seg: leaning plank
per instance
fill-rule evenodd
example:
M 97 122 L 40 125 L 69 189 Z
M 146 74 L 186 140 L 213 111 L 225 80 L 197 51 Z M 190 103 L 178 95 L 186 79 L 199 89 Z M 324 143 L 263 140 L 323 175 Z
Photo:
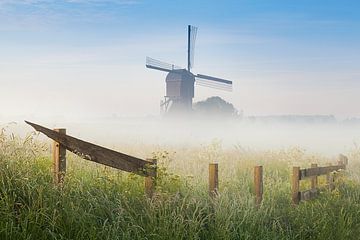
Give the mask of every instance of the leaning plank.
M 26 121 L 25 122 L 30 125 L 36 130 L 43 133 L 50 138 L 66 147 L 66 149 L 72 152 L 85 159 L 108 166 L 125 171 L 134 173 L 143 176 L 152 176 L 152 171 L 147 171 L 148 166 L 152 164 L 151 162 L 147 161 L 131 156 L 87 142 L 81 140 L 70 136 L 65 134 L 60 133 L 36 124 Z
M 331 166 L 323 167 L 312 168 L 304 169 L 300 170 L 300 180 L 311 177 L 316 176 L 324 175 L 334 171 L 339 171 L 337 170 L 345 169 L 346 166 L 342 164 L 342 165 Z
M 301 201 L 311 200 L 312 199 L 316 198 L 318 195 L 318 189 L 312 189 L 308 190 L 300 192 L 300 197 Z

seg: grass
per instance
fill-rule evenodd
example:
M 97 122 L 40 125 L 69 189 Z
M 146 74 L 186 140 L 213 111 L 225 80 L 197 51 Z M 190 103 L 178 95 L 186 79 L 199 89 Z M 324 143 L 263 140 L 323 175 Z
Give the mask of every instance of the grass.
M 296 207 L 291 204 L 290 193 L 290 174 L 291 166 L 309 166 L 311 162 L 323 164 L 331 160 L 308 154 L 304 150 L 296 148 L 270 152 L 254 151 L 237 146 L 228 150 L 222 149 L 220 141 L 214 141 L 211 145 L 182 149 L 169 149 L 153 153 L 160 163 L 157 191 L 153 199 L 147 199 L 144 195 L 143 178 L 94 164 L 69 154 L 66 181 L 63 187 L 57 187 L 52 184 L 52 180 L 50 152 L 46 144 L 37 141 L 33 133 L 22 139 L 12 135 L 7 135 L 2 130 L 0 137 L 0 239 L 358 239 L 360 235 L 360 187 L 358 174 L 360 169 L 360 151 L 357 146 L 349 155 L 351 167 L 343 177 L 338 178 L 337 189 L 332 192 L 323 192 L 317 200 L 302 203 Z M 264 200 L 259 209 L 254 203 L 252 180 L 252 167 L 258 164 L 264 165 Z M 219 161 L 220 196 L 212 201 L 208 196 L 207 176 L 208 162 Z M 309 183 L 305 183 L 302 188 L 306 188 Z

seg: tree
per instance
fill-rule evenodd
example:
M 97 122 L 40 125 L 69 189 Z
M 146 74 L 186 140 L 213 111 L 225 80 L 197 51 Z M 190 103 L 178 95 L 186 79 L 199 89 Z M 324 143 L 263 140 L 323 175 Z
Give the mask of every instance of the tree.
M 215 116 L 213 115 L 224 117 L 238 116 L 238 112 L 231 103 L 227 102 L 221 98 L 217 96 L 212 97 L 205 99 L 207 100 L 196 102 L 194 105 L 194 112 L 200 115 L 210 115 Z

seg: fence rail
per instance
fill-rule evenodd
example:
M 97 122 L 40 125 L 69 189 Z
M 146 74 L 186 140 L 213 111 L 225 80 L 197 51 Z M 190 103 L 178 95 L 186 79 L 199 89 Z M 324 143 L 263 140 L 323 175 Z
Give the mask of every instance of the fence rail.
M 345 163 L 340 165 L 333 166 L 319 167 L 314 167 L 306 169 L 301 169 L 300 172 L 299 176 L 300 180 L 303 180 L 310 177 L 319 176 L 327 174 L 331 172 L 347 168 L 346 167 Z

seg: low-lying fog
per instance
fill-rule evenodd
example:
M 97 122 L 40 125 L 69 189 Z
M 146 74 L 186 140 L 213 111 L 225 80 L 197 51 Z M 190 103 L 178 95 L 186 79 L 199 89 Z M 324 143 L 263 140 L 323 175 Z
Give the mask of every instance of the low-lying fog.
M 230 148 L 237 146 L 254 150 L 274 150 L 292 147 L 300 147 L 311 153 L 318 153 L 331 156 L 346 152 L 354 148 L 355 144 L 360 144 L 360 123 L 347 123 L 338 121 L 330 123 L 283 123 L 274 121 L 270 122 L 255 122 L 248 120 L 201 119 L 194 120 L 166 119 L 158 117 L 148 117 L 146 118 L 119 118 L 78 121 L 28 119 L 23 119 L 51 128 L 66 128 L 69 135 L 104 146 L 121 150 L 123 146 L 135 145 L 133 146 L 153 145 L 164 150 L 168 147 L 186 147 L 194 145 L 206 145 L 215 140 L 221 142 L 224 148 Z M 22 121 L 11 122 L 1 122 L 0 127 L 6 127 L 6 132 L 23 135 L 34 130 Z M 42 138 L 47 139 L 41 134 Z

